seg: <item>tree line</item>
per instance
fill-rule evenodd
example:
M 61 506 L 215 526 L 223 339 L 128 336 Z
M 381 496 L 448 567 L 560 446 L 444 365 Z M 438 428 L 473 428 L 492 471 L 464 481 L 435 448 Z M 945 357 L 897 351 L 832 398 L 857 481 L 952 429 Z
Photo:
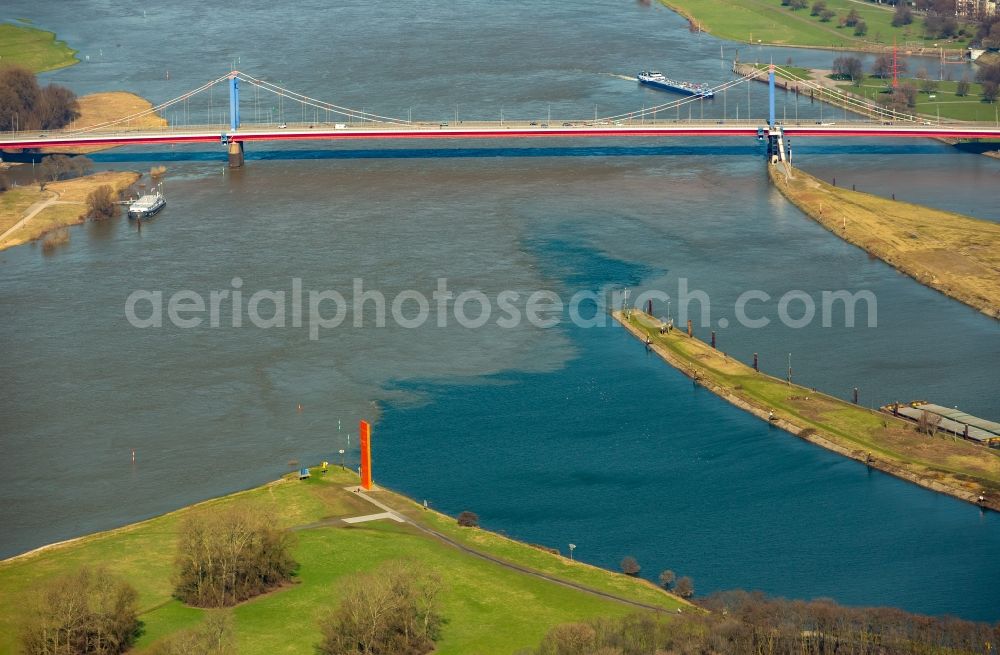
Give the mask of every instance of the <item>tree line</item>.
M 538 648 L 522 651 L 519 655 L 654 655 L 661 653 L 683 655 L 930 655 L 935 652 L 956 655 L 993 655 L 1000 643 L 1000 625 L 991 625 L 952 618 L 923 616 L 892 608 L 857 608 L 841 606 L 830 600 L 793 601 L 768 597 L 758 592 L 732 591 L 709 596 L 701 603 L 707 611 L 692 610 L 669 616 L 659 616 L 648 613 L 616 618 L 603 618 L 557 626 L 549 631 Z
M 43 87 L 39 85 L 35 76 L 30 70 L 19 66 L 0 67 L 0 131 L 21 130 L 43 130 L 60 128 L 66 126 L 80 115 L 76 95 L 69 89 L 60 85 L 50 84 Z
M 916 73 L 917 83 L 905 79 L 897 88 L 890 90 L 884 103 L 897 109 L 911 109 L 916 106 L 918 90 L 929 95 L 938 91 L 939 82 L 931 78 L 926 68 L 921 68 Z M 980 66 L 976 73 L 975 81 L 981 84 L 980 96 L 984 102 L 994 103 L 1000 95 L 1000 63 L 988 65 Z M 864 67 L 860 58 L 852 56 L 841 56 L 834 59 L 832 69 L 835 78 L 853 81 L 856 86 L 860 85 L 865 75 Z M 897 58 L 894 63 L 892 53 L 881 53 L 875 59 L 871 68 L 870 74 L 881 79 L 892 78 L 894 66 L 897 75 L 904 75 L 909 70 L 905 60 Z M 967 76 L 956 82 L 955 94 L 961 97 L 968 96 L 971 90 L 971 83 Z
M 987 48 L 1000 47 L 1000 15 L 981 13 L 965 16 L 967 23 L 959 22 L 956 0 L 887 0 L 886 4 L 895 6 L 891 23 L 893 27 L 903 28 L 916 22 L 916 11 L 920 11 L 924 19 L 920 28 L 924 37 L 930 39 L 949 39 L 959 37 L 967 37 Z M 868 26 L 854 7 L 838 19 L 838 13 L 827 6 L 826 0 L 781 0 L 782 5 L 794 11 L 811 7 L 811 15 L 823 22 L 836 21 L 838 28 L 853 28 L 855 36 L 862 37 L 868 35 Z

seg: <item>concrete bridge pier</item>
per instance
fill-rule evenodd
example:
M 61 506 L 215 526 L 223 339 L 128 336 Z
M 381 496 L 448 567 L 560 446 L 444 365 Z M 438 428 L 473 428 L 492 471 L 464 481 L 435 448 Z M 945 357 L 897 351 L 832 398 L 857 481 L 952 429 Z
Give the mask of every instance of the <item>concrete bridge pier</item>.
M 781 127 L 768 129 L 767 140 L 767 159 L 770 164 L 774 164 L 790 162 L 790 147 L 786 147 L 786 138 Z
M 241 168 L 244 164 L 244 149 L 243 142 L 233 140 L 228 143 L 228 162 L 230 168 Z

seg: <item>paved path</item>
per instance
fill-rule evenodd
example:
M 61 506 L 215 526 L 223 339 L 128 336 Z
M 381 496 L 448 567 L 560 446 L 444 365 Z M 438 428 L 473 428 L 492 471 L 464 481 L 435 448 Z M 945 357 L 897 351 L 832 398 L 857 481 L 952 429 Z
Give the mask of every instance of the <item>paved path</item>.
M 405 520 L 392 512 L 384 512 L 380 513 L 355 517 L 351 517 L 340 519 L 344 522 L 350 524 L 361 523 L 383 519 L 390 519 L 399 522 L 405 522 Z
M 644 603 L 592 588 L 529 568 L 515 564 L 468 547 L 443 534 L 414 521 L 364 492 L 357 485 L 344 488 L 348 491 L 378 507 L 395 520 L 406 523 L 423 532 L 463 552 L 518 572 L 592 595 L 635 607 L 656 612 L 663 612 L 670 611 L 665 608 Z

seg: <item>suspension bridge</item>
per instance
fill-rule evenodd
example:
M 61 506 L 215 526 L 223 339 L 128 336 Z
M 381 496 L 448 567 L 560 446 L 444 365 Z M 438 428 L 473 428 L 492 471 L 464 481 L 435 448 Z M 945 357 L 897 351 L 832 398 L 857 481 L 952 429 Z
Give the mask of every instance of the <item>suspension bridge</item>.
M 227 147 L 230 167 L 242 167 L 245 144 L 258 142 L 435 139 L 465 140 L 474 139 L 673 137 L 753 137 L 766 142 L 770 162 L 790 160 L 789 137 L 875 138 L 888 137 L 972 139 L 1000 137 L 1000 123 L 934 122 L 835 90 L 773 65 L 768 70 L 769 100 L 767 119 L 693 119 L 691 108 L 705 99 L 693 95 L 627 113 L 583 119 L 507 120 L 486 121 L 413 121 L 350 108 L 301 94 L 236 70 L 147 110 L 97 125 L 40 132 L 15 132 L 0 134 L 0 149 L 56 149 L 61 147 L 212 143 Z M 834 101 L 854 117 L 836 122 L 775 120 L 775 72 L 818 92 L 820 100 Z M 161 128 L 133 128 L 131 123 L 149 114 L 168 115 L 169 109 L 189 118 L 192 102 L 197 98 L 195 116 L 208 117 L 201 123 L 178 125 L 176 120 Z M 223 108 L 204 107 L 204 97 L 220 85 L 228 87 L 228 122 Z M 254 120 L 246 123 L 241 120 L 241 86 L 252 89 Z M 263 121 L 258 101 L 261 93 L 276 96 L 279 109 L 277 122 L 270 108 Z M 754 80 L 752 74 L 723 83 L 713 89 L 716 95 Z M 301 107 L 301 122 L 284 122 L 285 104 Z M 688 117 L 683 119 L 681 111 L 686 105 Z

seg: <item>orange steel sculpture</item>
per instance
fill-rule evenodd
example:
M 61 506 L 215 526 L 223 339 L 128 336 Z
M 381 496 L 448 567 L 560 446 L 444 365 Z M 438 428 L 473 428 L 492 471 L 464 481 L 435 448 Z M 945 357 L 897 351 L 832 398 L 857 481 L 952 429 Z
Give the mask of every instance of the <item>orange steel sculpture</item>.
M 362 420 L 360 423 L 360 439 L 361 461 L 361 486 L 366 490 L 371 490 L 372 486 L 371 459 L 370 441 L 371 425 L 366 421 Z

